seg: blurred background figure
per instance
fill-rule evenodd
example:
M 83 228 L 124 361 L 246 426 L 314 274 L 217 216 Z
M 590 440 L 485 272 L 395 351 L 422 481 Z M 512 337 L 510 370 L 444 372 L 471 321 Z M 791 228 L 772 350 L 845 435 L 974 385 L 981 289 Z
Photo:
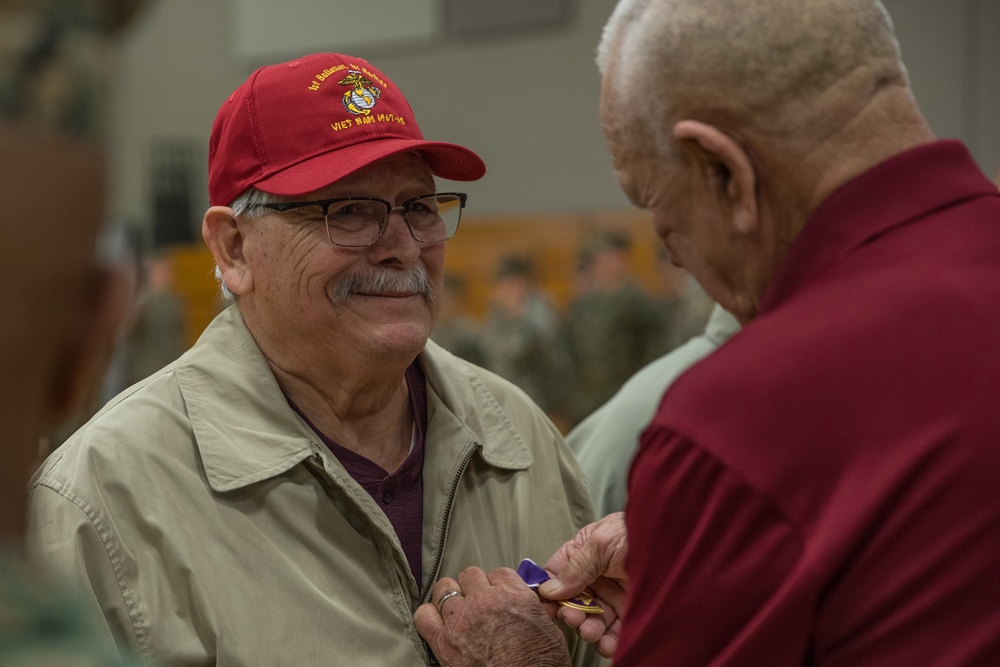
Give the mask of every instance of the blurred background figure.
M 690 273 L 686 273 L 682 281 L 679 306 L 674 315 L 674 321 L 671 326 L 683 342 L 702 333 L 711 317 L 715 303 Z
M 78 603 L 47 573 L 25 561 L 22 552 L 29 477 L 45 453 L 42 438 L 61 423 L 84 410 L 94 399 L 132 290 L 130 275 L 97 239 L 105 218 L 104 110 L 117 32 L 132 19 L 141 2 L 115 1 L 70 2 L 9 0 L 0 2 L 0 313 L 0 447 L 3 463 L 0 467 L 0 665 L 70 667 L 122 665 L 115 651 L 95 645 L 93 629 Z
M 716 350 L 740 329 L 740 325 L 731 314 L 716 304 L 703 331 L 642 368 L 630 378 L 612 398 L 587 417 L 569 433 L 567 440 L 580 462 L 597 517 L 625 510 L 628 474 L 642 432 L 650 422 L 663 395 L 675 380 L 690 367 Z
M 466 282 L 461 276 L 445 274 L 439 314 L 430 338 L 455 355 L 479 366 L 484 366 L 486 362 L 484 349 L 478 325 L 470 315 L 466 303 Z
M 103 266 L 94 249 L 103 216 L 103 162 L 99 151 L 88 142 L 0 123 L 0 313 L 0 450 L 3 462 L 0 466 L 0 665 L 68 667 L 120 664 L 116 651 L 96 645 L 93 625 L 74 596 L 66 593 L 49 573 L 26 561 L 21 553 L 30 476 L 45 455 L 41 437 L 92 403 L 132 289 L 125 273 Z
M 48 132 L 80 138 L 101 138 L 107 133 L 105 123 L 109 94 L 109 84 L 114 68 L 115 45 L 106 38 L 131 20 L 145 0 L 72 2 L 65 0 L 3 0 L 0 4 L 0 115 L 27 131 Z
M 630 261 L 630 240 L 623 232 L 609 231 L 600 233 L 583 246 L 578 267 L 584 274 L 577 282 L 586 288 L 574 298 L 569 307 L 567 317 L 568 337 L 575 370 L 570 417 L 572 423 L 577 423 L 610 398 L 633 373 L 669 348 L 670 342 L 662 310 L 636 281 Z
M 125 385 L 128 386 L 143 379 L 177 359 L 186 349 L 186 326 L 184 305 L 173 289 L 173 268 L 168 256 L 158 253 L 143 258 L 143 280 L 131 317 L 130 326 L 124 343 L 125 353 Z
M 686 308 L 684 297 L 689 276 L 687 271 L 672 264 L 662 246 L 656 250 L 653 269 L 656 283 L 652 296 L 662 319 L 665 350 L 669 351 L 679 346 L 701 330 L 692 333 L 682 320 L 686 319 L 684 315 Z
M 659 307 L 663 319 L 666 352 L 683 344 L 692 338 L 703 333 L 713 308 L 714 303 L 688 271 L 673 264 L 670 260 L 665 248 L 661 245 L 657 248 L 654 269 L 656 280 L 656 291 L 653 298 Z
M 110 266 L 117 253 L 105 243 L 98 254 L 98 235 L 105 221 L 105 166 L 106 108 L 119 34 L 145 3 L 141 0 L 96 0 L 84 3 L 35 0 L 4 0 L 0 2 L 0 203 L 0 313 L 0 376 L 5 380 L 0 395 L 0 446 L 4 447 L 0 478 L 0 536 L 18 539 L 23 531 L 28 477 L 40 459 L 41 438 L 94 400 L 130 288 L 130 279 L 120 265 Z
M 488 309 L 482 335 L 486 368 L 511 381 L 527 393 L 553 420 L 565 432 L 567 425 L 566 418 L 567 378 L 572 376 L 571 358 L 565 343 L 564 325 L 550 295 L 543 290 L 538 283 L 532 262 L 522 255 L 508 255 L 501 258 L 495 269 L 491 303 Z

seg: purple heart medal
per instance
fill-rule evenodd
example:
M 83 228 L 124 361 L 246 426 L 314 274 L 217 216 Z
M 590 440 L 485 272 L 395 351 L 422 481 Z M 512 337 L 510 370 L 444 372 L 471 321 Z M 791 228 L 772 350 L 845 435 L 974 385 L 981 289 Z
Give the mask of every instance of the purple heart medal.
M 539 586 L 550 578 L 546 571 L 530 559 L 524 558 L 517 569 L 517 573 L 531 589 L 537 593 Z M 576 597 L 565 600 L 555 601 L 563 606 L 579 610 L 589 614 L 603 613 L 604 609 L 595 602 L 592 595 L 585 591 Z

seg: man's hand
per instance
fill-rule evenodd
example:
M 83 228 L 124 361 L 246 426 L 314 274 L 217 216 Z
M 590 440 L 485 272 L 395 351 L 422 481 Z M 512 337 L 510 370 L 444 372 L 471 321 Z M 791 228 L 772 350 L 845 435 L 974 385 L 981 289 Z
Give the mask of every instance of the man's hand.
M 552 622 L 536 595 L 513 570 L 501 567 L 488 575 L 475 566 L 462 571 L 457 580 L 447 577 L 436 582 L 432 590 L 432 602 L 421 605 L 413 615 L 417 629 L 429 645 L 440 663 L 446 667 L 566 667 L 570 665 L 569 653 L 563 635 Z
M 598 650 L 604 657 L 611 657 L 616 650 L 622 622 L 627 583 L 624 567 L 627 542 L 624 514 L 619 511 L 581 529 L 573 539 L 562 546 L 545 565 L 545 569 L 556 576 L 539 587 L 539 594 L 550 601 L 572 598 L 588 588 L 605 611 L 601 614 L 587 614 L 580 610 L 554 605 L 545 605 L 550 614 L 556 614 L 562 622 L 577 629 L 581 639 L 597 645 Z

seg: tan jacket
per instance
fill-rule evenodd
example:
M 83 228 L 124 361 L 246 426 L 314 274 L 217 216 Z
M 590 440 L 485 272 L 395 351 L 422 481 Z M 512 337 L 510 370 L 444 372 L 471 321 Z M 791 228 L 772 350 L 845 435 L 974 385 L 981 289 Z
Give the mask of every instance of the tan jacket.
M 428 653 L 412 622 L 412 611 L 429 597 L 430 584 L 442 576 L 455 576 L 467 565 L 515 567 L 524 556 L 543 562 L 593 516 L 578 466 L 559 433 L 521 391 L 494 375 L 457 359 L 431 342 L 419 357 L 428 382 L 428 425 L 424 469 L 423 582 L 415 582 L 395 534 L 385 515 L 289 406 L 235 307 L 218 316 L 194 347 L 178 361 L 117 397 L 48 459 L 34 480 L 30 515 L 33 552 L 88 588 L 106 620 L 111 638 L 146 659 L 169 665 L 354 665 L 405 666 L 429 664 Z

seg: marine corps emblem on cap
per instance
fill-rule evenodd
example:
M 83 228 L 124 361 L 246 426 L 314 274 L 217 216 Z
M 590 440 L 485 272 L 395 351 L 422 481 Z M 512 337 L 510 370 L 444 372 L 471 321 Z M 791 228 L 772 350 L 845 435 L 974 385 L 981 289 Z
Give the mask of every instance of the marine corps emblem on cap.
M 317 191 L 370 164 L 399 153 L 418 152 L 436 176 L 452 180 L 476 180 L 485 173 L 485 165 L 475 153 L 457 144 L 425 140 L 403 94 L 385 74 L 364 60 L 343 54 L 319 53 L 257 69 L 221 106 L 214 122 L 209 147 L 209 190 L 211 204 L 226 206 L 251 187 L 274 195 L 290 197 Z
M 351 69 L 347 76 L 339 81 L 339 85 L 346 86 L 352 86 L 352 89 L 344 93 L 342 100 L 344 108 L 353 115 L 369 115 L 376 102 L 381 95 L 380 89 L 374 85 L 373 81 L 365 77 L 360 71 Z

